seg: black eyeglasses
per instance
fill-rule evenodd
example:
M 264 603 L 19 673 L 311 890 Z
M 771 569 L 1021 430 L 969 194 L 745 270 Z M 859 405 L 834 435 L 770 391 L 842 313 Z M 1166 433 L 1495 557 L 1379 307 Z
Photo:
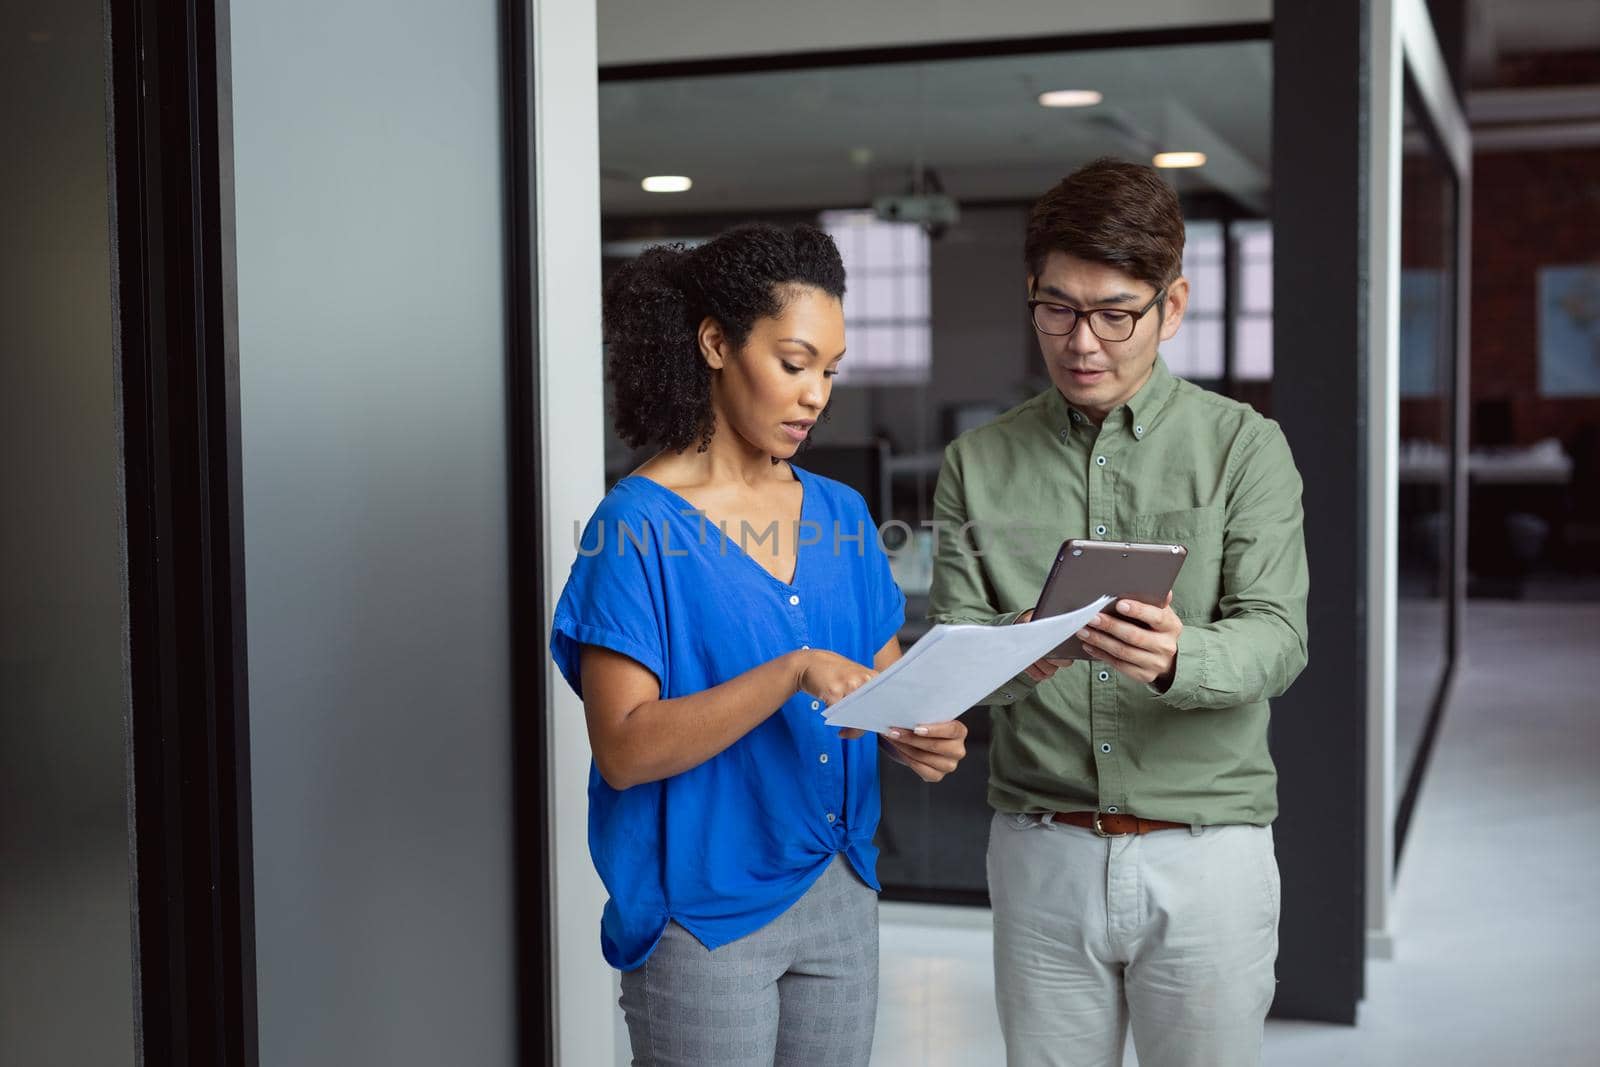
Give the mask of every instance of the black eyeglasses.
M 1136 312 L 1113 308 L 1099 308 L 1082 311 L 1060 303 L 1031 299 L 1027 302 L 1036 329 L 1041 333 L 1053 336 L 1071 336 L 1081 319 L 1087 319 L 1089 328 L 1101 341 L 1114 343 L 1126 341 L 1131 338 L 1140 319 L 1160 303 L 1168 291 L 1164 286 L 1145 306 Z

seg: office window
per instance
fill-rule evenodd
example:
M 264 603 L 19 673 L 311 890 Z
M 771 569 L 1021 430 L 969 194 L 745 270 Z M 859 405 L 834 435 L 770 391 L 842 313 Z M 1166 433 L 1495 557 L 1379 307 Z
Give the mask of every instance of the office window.
M 868 210 L 834 210 L 820 213 L 819 225 L 836 239 L 847 274 L 847 291 L 844 302 L 848 351 L 837 380 L 840 384 L 925 384 L 929 379 L 931 360 L 931 337 L 929 237 L 919 225 L 880 221 Z
M 1273 304 L 1273 235 L 1271 224 L 1265 221 L 1236 222 L 1230 226 L 1238 270 L 1235 310 L 1235 342 L 1234 377 L 1239 380 L 1270 380 L 1273 373 L 1272 324 Z
M 1222 223 L 1195 220 L 1187 225 L 1183 266 L 1190 287 L 1188 308 L 1181 328 L 1171 340 L 1161 343 L 1161 354 L 1174 374 L 1184 378 L 1217 382 L 1225 376 L 1225 348 L 1223 318 L 1225 302 L 1224 239 Z

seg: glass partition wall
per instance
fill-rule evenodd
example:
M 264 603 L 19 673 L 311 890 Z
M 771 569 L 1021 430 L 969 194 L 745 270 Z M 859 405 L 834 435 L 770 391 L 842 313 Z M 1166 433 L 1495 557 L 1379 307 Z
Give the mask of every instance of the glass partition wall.
M 1204 167 L 1169 171 L 1191 226 L 1184 260 L 1193 300 L 1183 331 L 1162 353 L 1175 373 L 1269 410 L 1272 367 L 1272 231 L 1269 221 L 1271 44 L 1263 37 L 1246 40 L 619 80 L 602 79 L 600 97 L 604 266 L 608 272 L 657 240 L 700 241 L 731 223 L 753 219 L 813 222 L 835 235 L 848 271 L 846 314 L 849 349 L 824 422 L 796 463 L 860 489 L 881 525 L 894 518 L 917 534 L 885 537 L 908 607 L 902 645 L 924 634 L 930 580 L 932 497 L 945 444 L 1049 387 L 1025 305 L 1024 229 L 1030 203 L 1073 168 L 1105 154 L 1147 160 L 1165 149 L 1205 152 Z M 984 904 L 989 720 L 982 708 L 968 712 L 969 756 L 954 776 L 928 787 L 894 764 L 884 766 L 880 874 L 889 898 Z M 1094 90 L 1100 102 L 1077 108 L 1043 107 L 1040 94 L 1059 89 Z M 645 458 L 612 439 L 607 448 L 608 485 Z M 644 191 L 645 177 L 686 176 L 691 188 L 671 195 Z
M 1401 169 L 1399 358 L 1400 374 L 1395 767 L 1403 782 L 1417 763 L 1432 711 L 1441 697 L 1450 663 L 1451 589 L 1455 515 L 1454 456 L 1457 183 L 1451 165 L 1426 118 L 1414 86 L 1408 81 L 1405 95 Z
M 1395 450 L 1397 474 L 1394 671 L 1393 870 L 1397 868 L 1459 660 L 1467 581 L 1469 336 L 1467 332 L 1472 171 L 1470 137 L 1454 90 L 1445 77 L 1432 36 L 1403 18 L 1403 117 L 1400 140 L 1398 365 L 1399 389 Z

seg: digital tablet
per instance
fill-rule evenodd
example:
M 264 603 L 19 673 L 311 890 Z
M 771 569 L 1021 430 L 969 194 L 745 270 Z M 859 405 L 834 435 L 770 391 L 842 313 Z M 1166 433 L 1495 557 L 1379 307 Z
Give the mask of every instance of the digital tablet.
M 1104 595 L 1141 601 L 1158 607 L 1164 605 L 1188 553 L 1184 546 L 1171 544 L 1139 544 L 1071 539 L 1062 544 L 1044 585 L 1032 618 L 1038 619 L 1071 612 Z M 1074 635 L 1045 658 L 1074 660 L 1088 658 L 1080 640 Z

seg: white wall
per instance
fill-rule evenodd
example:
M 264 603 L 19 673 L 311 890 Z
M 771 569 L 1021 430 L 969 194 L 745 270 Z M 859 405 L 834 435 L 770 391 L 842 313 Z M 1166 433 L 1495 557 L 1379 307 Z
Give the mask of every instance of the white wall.
M 593 0 L 537 0 L 535 7 L 536 145 L 540 415 L 544 468 L 546 629 L 576 553 L 573 526 L 588 519 L 603 493 L 604 420 L 601 347 L 598 117 Z M 587 788 L 590 754 L 582 705 L 553 668 L 547 672 L 547 716 L 551 762 L 551 857 L 557 1062 L 565 1067 L 605 1067 L 619 1056 L 616 1026 L 617 981 L 600 952 L 599 925 L 605 894 L 589 856 L 587 844 Z M 542 647 L 526 654 L 548 656 Z
M 970 0 L 746 0 L 599 0 L 599 61 L 605 65 L 856 48 L 1172 28 L 1270 20 L 1272 0 L 1125 0 L 1116 4 L 1054 0 L 1007 0 L 1001 4 Z
M 1368 610 L 1367 839 L 1366 919 L 1368 956 L 1384 959 L 1392 958 L 1391 902 L 1394 874 L 1394 825 L 1397 797 L 1395 774 L 1395 724 L 1398 544 L 1399 282 L 1402 77 L 1402 51 L 1393 2 L 1380 0 L 1371 6 L 1371 123 L 1369 244 L 1369 355 L 1367 408 L 1369 463 L 1368 510 Z

